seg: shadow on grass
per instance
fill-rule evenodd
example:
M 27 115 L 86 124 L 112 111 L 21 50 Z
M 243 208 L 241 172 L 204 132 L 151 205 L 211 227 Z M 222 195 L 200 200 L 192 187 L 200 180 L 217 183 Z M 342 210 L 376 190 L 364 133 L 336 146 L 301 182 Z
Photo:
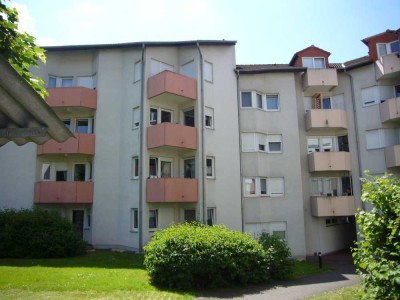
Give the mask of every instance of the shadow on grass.
M 140 269 L 145 270 L 143 263 L 145 255 L 126 252 L 98 251 L 94 251 L 92 252 L 88 252 L 84 255 L 75 257 L 64 258 L 42 259 L 29 258 L 19 259 L 0 259 L 0 266 L 25 267 L 43 266 L 44 267 L 80 267 L 97 268 L 120 269 Z

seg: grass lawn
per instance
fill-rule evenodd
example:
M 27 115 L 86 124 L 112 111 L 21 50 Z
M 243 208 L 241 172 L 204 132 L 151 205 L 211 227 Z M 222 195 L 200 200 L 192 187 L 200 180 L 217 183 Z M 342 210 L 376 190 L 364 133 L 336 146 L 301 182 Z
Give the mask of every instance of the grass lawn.
M 293 276 L 289 279 L 296 279 L 300 278 L 319 273 L 324 272 L 332 271 L 331 267 L 323 266 L 321 270 L 318 263 L 316 263 L 305 261 L 296 261 L 295 263 L 294 272 Z
M 357 300 L 361 299 L 362 295 L 361 285 L 354 285 L 352 286 L 346 287 L 336 290 L 324 293 L 320 295 L 307 298 L 309 300 L 329 300 L 333 299 L 338 300 Z
M 146 271 L 143 265 L 144 256 L 140 254 L 124 253 L 105 251 L 95 251 L 79 257 L 58 259 L 0 259 L 0 299 L 7 299 L 190 299 L 195 296 L 195 292 L 182 292 L 166 290 L 161 290 L 151 285 Z M 294 278 L 298 278 L 321 272 L 317 264 L 306 262 L 296 262 Z

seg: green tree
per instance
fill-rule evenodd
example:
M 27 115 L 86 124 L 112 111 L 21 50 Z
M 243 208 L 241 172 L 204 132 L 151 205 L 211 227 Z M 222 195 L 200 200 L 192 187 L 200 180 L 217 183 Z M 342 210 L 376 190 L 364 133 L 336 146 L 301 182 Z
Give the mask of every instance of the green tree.
M 0 0 L 0 53 L 17 71 L 33 88 L 43 99 L 47 94 L 47 92 L 43 85 L 43 80 L 39 77 L 32 74 L 29 69 L 32 67 L 37 67 L 39 59 L 45 63 L 45 57 L 44 50 L 36 45 L 34 37 L 25 32 L 19 32 L 18 27 L 19 19 L 17 10 L 6 5 L 6 1 Z
M 400 180 L 390 175 L 386 175 L 379 178 L 373 178 L 363 179 L 363 188 L 362 201 L 370 203 L 372 207 L 371 211 L 358 211 L 356 215 L 361 240 L 357 244 L 358 248 L 354 249 L 353 255 L 357 267 L 362 279 L 362 284 L 366 293 L 363 299 L 400 299 Z

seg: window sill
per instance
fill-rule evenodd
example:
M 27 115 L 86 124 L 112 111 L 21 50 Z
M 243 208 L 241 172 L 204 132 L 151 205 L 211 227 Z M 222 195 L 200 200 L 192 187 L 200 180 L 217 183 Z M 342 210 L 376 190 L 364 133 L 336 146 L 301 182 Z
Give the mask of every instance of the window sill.
M 133 177 L 135 178 L 130 178 L 131 181 L 135 181 L 139 179 L 139 177 Z
M 133 233 L 138 233 L 139 230 L 137 229 L 131 229 L 130 232 Z
M 206 177 L 206 179 L 212 180 L 216 180 L 216 179 L 215 175 L 214 177 Z

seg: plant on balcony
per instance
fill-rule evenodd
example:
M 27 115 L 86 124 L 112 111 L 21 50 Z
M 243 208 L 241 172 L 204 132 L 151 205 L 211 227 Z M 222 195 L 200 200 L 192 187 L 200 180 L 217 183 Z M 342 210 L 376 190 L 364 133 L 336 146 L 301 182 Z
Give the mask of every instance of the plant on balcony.
M 359 210 L 356 215 L 356 219 L 359 227 L 361 240 L 356 243 L 358 247 L 353 250 L 353 256 L 360 275 L 362 279 L 362 285 L 365 291 L 364 299 L 400 299 L 400 179 L 388 175 L 382 177 L 363 179 L 363 186 L 362 201 L 370 203 L 372 207 L 371 211 Z
M 145 248 L 145 265 L 153 283 L 161 286 L 182 289 L 229 286 L 231 285 L 266 282 L 270 279 L 269 264 L 271 257 L 268 252 L 264 251 L 261 245 L 249 235 L 236 231 L 232 231 L 221 225 L 213 226 L 208 226 L 197 223 L 187 223 L 179 225 L 174 225 L 164 230 L 156 232 L 152 239 Z
M 85 245 L 73 224 L 64 218 L 57 211 L 47 211 L 37 208 L 33 209 L 23 209 L 18 211 L 12 209 L 0 210 L 0 257 L 22 258 L 23 257 L 46 258 L 65 257 L 78 255 L 85 252 Z
M 294 265 L 295 261 L 292 258 L 291 251 L 286 241 L 278 236 L 269 234 L 264 231 L 259 237 L 259 241 L 265 250 L 269 252 L 272 257 L 270 261 L 270 274 L 273 279 L 286 279 L 290 278 L 293 274 L 294 270 Z

